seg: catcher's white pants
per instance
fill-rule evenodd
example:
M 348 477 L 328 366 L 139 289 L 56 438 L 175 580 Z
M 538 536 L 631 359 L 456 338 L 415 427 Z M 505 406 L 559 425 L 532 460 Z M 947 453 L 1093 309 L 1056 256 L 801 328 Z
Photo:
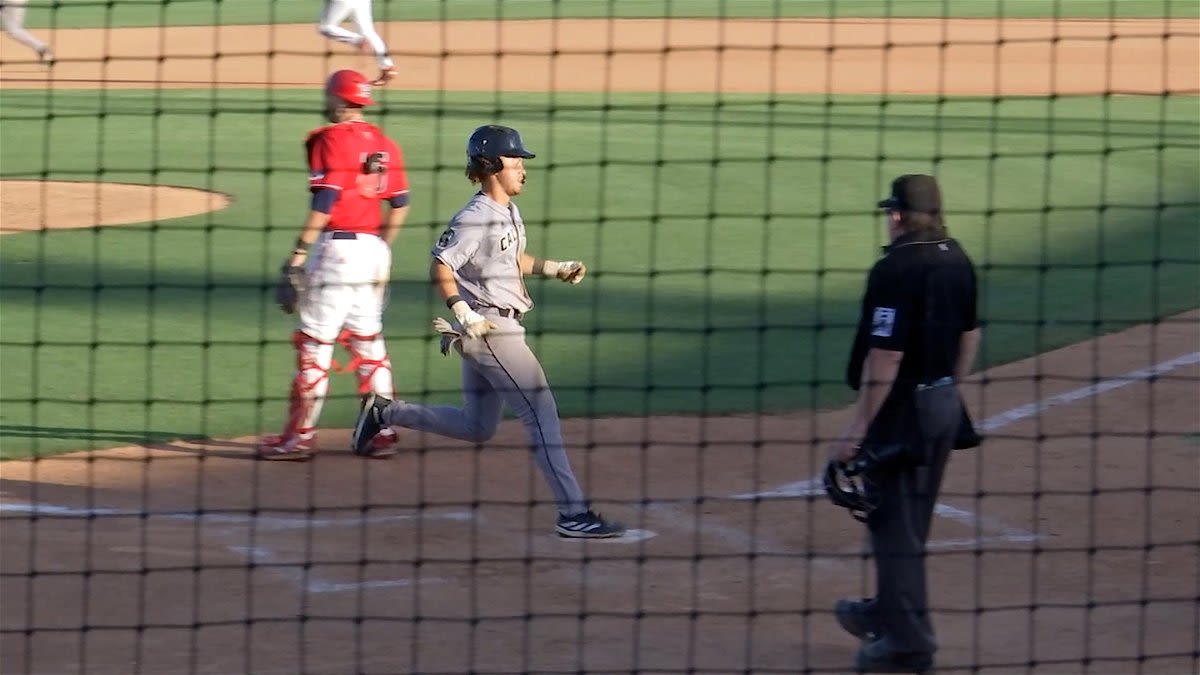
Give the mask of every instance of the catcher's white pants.
M 394 64 L 388 53 L 386 45 L 374 27 L 372 12 L 372 0 L 325 0 L 324 9 L 319 20 L 318 29 L 322 35 L 346 44 L 357 46 L 367 43 L 375 55 L 381 69 L 393 68 Z M 341 24 L 348 20 L 354 22 L 359 32 L 342 28 Z
M 299 304 L 300 331 L 323 342 L 334 342 L 344 328 L 357 335 L 376 335 L 382 331 L 381 318 L 391 266 L 391 249 L 382 239 L 374 235 L 358 234 L 353 239 L 335 238 L 345 234 L 326 232 L 321 235 L 306 264 L 307 289 Z
M 0 4 L 0 27 L 14 39 L 29 47 L 40 54 L 46 49 L 47 45 L 28 32 L 24 27 L 24 22 L 26 11 L 26 0 L 2 0 Z
M 335 343 L 340 340 L 351 353 L 350 367 L 358 378 L 360 394 L 372 391 L 391 399 L 394 391 L 390 364 L 382 334 L 382 317 L 391 265 L 391 249 L 381 238 L 361 233 L 345 239 L 346 234 L 322 233 L 306 266 L 307 288 L 298 304 L 299 320 L 295 342 L 297 353 L 297 367 L 290 396 L 290 409 L 284 435 L 309 433 L 315 429 L 325 400 L 333 361 Z

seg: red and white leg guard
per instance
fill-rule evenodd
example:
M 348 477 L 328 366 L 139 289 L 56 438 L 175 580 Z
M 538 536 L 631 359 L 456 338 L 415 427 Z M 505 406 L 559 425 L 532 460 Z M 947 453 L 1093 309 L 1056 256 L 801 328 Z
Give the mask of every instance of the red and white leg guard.
M 348 349 L 352 357 L 345 370 L 354 370 L 358 383 L 358 394 L 363 395 L 372 392 L 390 399 L 394 397 L 394 386 L 391 366 L 384 341 L 380 335 L 358 335 L 347 330 L 342 332 L 337 341 Z
M 295 331 L 293 338 L 293 343 L 297 351 L 297 368 L 292 385 L 289 400 L 289 412 L 283 436 L 288 437 L 314 433 L 322 409 L 329 386 L 329 372 L 333 362 L 334 344 L 318 340 L 300 331 Z

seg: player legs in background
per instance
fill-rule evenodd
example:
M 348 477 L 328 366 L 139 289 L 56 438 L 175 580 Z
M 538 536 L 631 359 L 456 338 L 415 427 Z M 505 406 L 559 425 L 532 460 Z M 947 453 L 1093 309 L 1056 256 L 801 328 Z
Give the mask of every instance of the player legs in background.
M 360 34 L 341 27 L 342 23 L 348 18 L 353 10 L 351 0 L 325 0 L 323 11 L 318 23 L 318 32 L 326 37 L 351 46 L 360 47 L 366 39 Z
M 346 44 L 370 51 L 375 57 L 381 73 L 373 84 L 381 85 L 396 77 L 398 73 L 383 40 L 374 26 L 371 0 L 325 0 L 325 7 L 319 22 L 318 30 L 322 35 Z M 351 19 L 359 31 L 355 32 L 341 27 L 341 23 Z
M 386 45 L 374 26 L 371 0 L 355 0 L 353 19 L 365 41 L 375 56 L 381 74 L 373 83 L 382 86 L 399 74 L 390 56 Z
M 0 0 L 0 27 L 14 39 L 36 51 L 42 64 L 53 65 L 54 58 L 48 46 L 28 32 L 24 27 L 24 23 L 26 11 L 26 0 Z

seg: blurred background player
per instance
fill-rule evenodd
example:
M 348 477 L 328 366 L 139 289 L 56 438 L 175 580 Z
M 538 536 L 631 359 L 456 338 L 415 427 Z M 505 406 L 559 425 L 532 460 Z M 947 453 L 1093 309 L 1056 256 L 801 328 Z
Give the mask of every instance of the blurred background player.
M 0 27 L 14 39 L 34 50 L 42 64 L 53 65 L 54 58 L 48 46 L 43 42 L 35 37 L 24 28 L 27 0 L 0 0 Z
M 317 29 L 322 35 L 337 41 L 374 54 L 380 70 L 379 76 L 372 84 L 383 85 L 397 76 L 398 72 L 385 44 L 374 27 L 372 12 L 372 0 L 324 0 L 324 7 Z M 340 26 L 348 20 L 356 25 L 358 32 L 351 31 Z
M 372 104 L 370 83 L 361 72 L 341 69 L 328 78 L 325 89 L 325 114 L 330 123 L 310 133 L 306 141 L 311 204 L 305 225 L 283 270 L 276 297 L 286 313 L 298 312 L 299 322 L 292 340 L 297 351 L 297 368 L 290 393 L 288 417 L 281 435 L 262 438 L 257 452 L 263 460 L 307 460 L 316 449 L 316 427 L 328 388 L 335 343 L 345 344 L 353 357 L 347 369 L 356 371 L 360 394 L 374 393 L 390 397 L 393 391 L 391 368 L 382 334 L 382 313 L 391 265 L 391 246 L 408 213 L 408 185 L 400 148 L 377 127 L 363 119 L 363 108 Z M 396 433 L 382 428 L 359 454 L 370 457 L 385 457 L 395 454 Z M 390 210 L 384 218 L 381 201 L 389 202 Z

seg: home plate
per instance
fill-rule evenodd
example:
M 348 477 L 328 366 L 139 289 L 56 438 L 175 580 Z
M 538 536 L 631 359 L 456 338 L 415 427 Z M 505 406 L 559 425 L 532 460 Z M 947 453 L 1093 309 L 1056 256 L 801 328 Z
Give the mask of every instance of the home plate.
M 559 537 L 568 541 L 599 543 L 626 544 L 646 540 L 657 536 L 656 532 L 650 530 L 636 529 L 628 529 L 621 537 L 605 538 L 577 538 Z

